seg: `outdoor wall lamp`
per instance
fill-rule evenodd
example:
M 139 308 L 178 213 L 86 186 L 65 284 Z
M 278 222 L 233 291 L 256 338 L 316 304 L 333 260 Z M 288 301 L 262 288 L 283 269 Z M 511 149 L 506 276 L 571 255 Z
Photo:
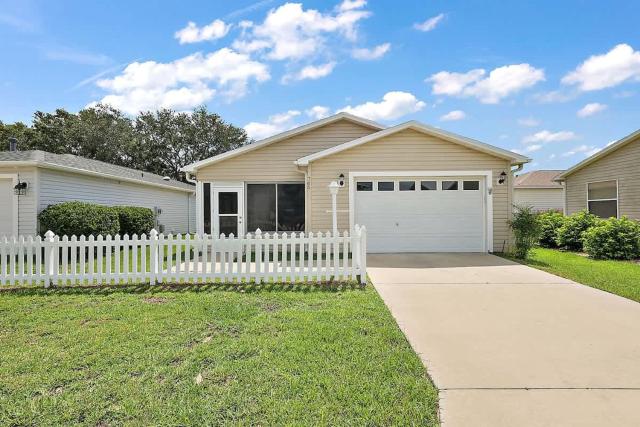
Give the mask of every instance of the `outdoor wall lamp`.
M 345 183 L 345 178 L 344 174 L 341 173 L 338 178 L 338 183 L 339 187 L 344 187 Z
M 503 184 L 504 184 L 506 180 L 507 175 L 503 170 L 500 175 L 498 180 L 498 184 L 502 185 Z
M 14 187 L 14 194 L 20 196 L 26 195 L 28 185 L 27 182 L 18 182 Z

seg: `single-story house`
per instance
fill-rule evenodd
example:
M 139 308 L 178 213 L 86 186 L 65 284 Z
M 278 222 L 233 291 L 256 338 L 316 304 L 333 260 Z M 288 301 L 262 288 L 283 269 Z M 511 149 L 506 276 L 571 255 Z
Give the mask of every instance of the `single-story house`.
M 516 176 L 514 181 L 513 194 L 514 204 L 518 206 L 529 206 L 539 212 L 553 210 L 564 212 L 564 186 L 555 180 L 564 170 L 539 170 L 525 173 Z
M 632 219 L 640 220 L 640 130 L 631 134 L 610 145 L 564 172 L 557 177 L 559 181 L 564 182 L 566 193 L 565 202 L 567 215 L 586 209 L 590 212 L 603 218 L 627 216 Z
M 267 232 L 326 232 L 332 229 L 332 198 L 328 185 L 335 180 L 341 185 L 337 195 L 337 223 L 339 231 L 352 230 L 357 223 L 366 226 L 369 252 L 437 252 L 441 251 L 476 252 L 501 251 L 510 243 L 511 235 L 507 221 L 511 218 L 513 171 L 531 160 L 525 156 L 413 121 L 386 128 L 378 123 L 345 113 L 334 115 L 184 167 L 191 179 L 196 179 L 197 231 L 208 233 L 242 234 L 260 229 Z
M 15 149 L 0 152 L 0 235 L 37 235 L 47 231 L 39 229 L 37 215 L 47 206 L 69 201 L 81 201 L 111 206 L 116 205 L 125 205 L 147 207 L 155 210 L 157 214 L 157 227 L 166 232 L 195 232 L 195 186 L 153 174 L 68 154 L 54 154 L 42 151 L 19 151 Z

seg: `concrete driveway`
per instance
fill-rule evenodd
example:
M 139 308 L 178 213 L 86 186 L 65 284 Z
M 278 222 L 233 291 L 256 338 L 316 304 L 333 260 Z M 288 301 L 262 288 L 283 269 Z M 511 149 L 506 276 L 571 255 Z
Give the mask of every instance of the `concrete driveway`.
M 614 295 L 587 287 L 553 275 L 486 254 L 373 254 L 368 256 L 369 276 L 411 344 L 423 361 L 440 392 L 440 415 L 443 426 L 640 426 L 640 304 Z

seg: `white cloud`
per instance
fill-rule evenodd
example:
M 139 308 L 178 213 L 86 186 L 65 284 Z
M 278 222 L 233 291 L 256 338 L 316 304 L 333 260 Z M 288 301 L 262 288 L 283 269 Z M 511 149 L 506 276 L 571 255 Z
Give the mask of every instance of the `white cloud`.
M 455 121 L 464 119 L 466 117 L 466 113 L 464 111 L 460 110 L 454 110 L 440 117 L 441 122 L 442 121 Z
M 525 148 L 525 152 L 529 153 L 537 151 L 541 149 L 543 145 L 539 144 L 531 144 Z
M 324 77 L 330 74 L 333 70 L 336 64 L 335 62 L 329 62 L 329 63 L 318 65 L 317 66 L 311 65 L 306 66 L 297 72 L 293 73 L 286 74 L 282 79 L 282 83 L 287 83 L 291 81 L 297 81 L 309 79 L 314 80 Z
M 174 37 L 179 40 L 179 44 L 186 44 L 219 39 L 225 36 L 228 32 L 231 26 L 226 24 L 221 19 L 217 19 L 205 26 L 200 28 L 193 22 L 188 22 L 187 26 L 174 34 Z
M 578 88 L 583 91 L 593 91 L 616 86 L 626 81 L 640 81 L 640 53 L 627 44 L 619 44 L 605 54 L 591 56 L 581 64 L 573 71 L 563 77 L 562 83 L 569 85 L 578 85 Z
M 329 108 L 324 106 L 317 105 L 305 110 L 305 114 L 310 117 L 316 120 L 318 120 L 326 117 L 330 115 L 330 110 Z
M 562 154 L 563 157 L 570 157 L 576 154 L 580 153 L 584 153 L 585 156 L 588 157 L 600 151 L 601 149 L 594 146 L 584 145 L 579 145 L 581 146 L 577 146 L 570 150 Z
M 352 51 L 352 57 L 356 59 L 363 60 L 373 60 L 378 59 L 385 55 L 390 49 L 391 45 L 390 43 L 385 43 L 374 47 L 370 49 L 366 48 L 357 48 Z
M 478 98 L 482 103 L 493 104 L 499 103 L 501 99 L 528 88 L 545 79 L 543 70 L 535 68 L 528 64 L 524 63 L 505 66 L 494 69 L 487 75 L 485 69 L 475 69 L 465 73 L 459 73 L 443 71 L 430 76 L 426 81 L 433 83 L 432 93 L 438 95 L 463 96 L 472 96 Z
M 111 105 L 130 114 L 135 114 L 140 111 L 151 110 L 159 108 L 188 109 L 208 101 L 218 94 L 227 99 L 234 99 L 245 95 L 250 81 L 263 82 L 270 78 L 267 66 L 259 62 L 251 60 L 248 55 L 238 53 L 228 48 L 224 48 L 208 54 L 197 53 L 166 63 L 160 63 L 153 61 L 131 63 L 118 75 L 110 79 L 99 79 L 96 84 L 101 88 L 110 92 L 100 102 Z
M 367 3 L 363 1 L 344 1 L 335 13 L 322 13 L 313 9 L 304 10 L 301 3 L 286 3 L 274 9 L 270 10 L 262 24 L 255 25 L 243 24 L 243 34 L 233 43 L 233 47 L 243 52 L 263 52 L 268 59 L 277 60 L 296 60 L 315 56 L 326 50 L 327 37 L 334 35 L 353 41 L 357 39 L 358 22 L 370 16 L 370 12 L 362 9 Z
M 595 102 L 597 103 L 588 103 L 576 113 L 578 117 L 584 118 L 598 113 L 607 109 L 607 105 Z
M 270 116 L 267 122 L 251 122 L 244 126 L 244 128 L 250 138 L 260 140 L 268 137 L 291 129 L 298 125 L 293 120 L 302 113 L 297 110 L 290 110 L 288 111 Z
M 547 130 L 543 130 L 531 135 L 525 136 L 522 141 L 525 144 L 529 144 L 542 143 L 544 144 L 552 142 L 559 142 L 573 140 L 577 138 L 577 136 L 574 132 L 570 131 L 565 131 L 551 132 Z
M 418 100 L 413 94 L 399 91 L 385 93 L 381 102 L 368 102 L 353 107 L 349 106 L 343 108 L 339 110 L 372 120 L 392 120 L 400 117 L 409 114 L 422 110 L 427 104 L 422 101 Z
M 532 117 L 528 117 L 526 118 L 522 118 L 518 119 L 518 124 L 522 126 L 529 127 L 535 127 L 539 125 L 540 121 Z
M 432 17 L 421 23 L 414 24 L 414 28 L 420 31 L 426 32 L 434 30 L 437 26 L 444 18 L 446 14 L 440 13 L 439 15 Z

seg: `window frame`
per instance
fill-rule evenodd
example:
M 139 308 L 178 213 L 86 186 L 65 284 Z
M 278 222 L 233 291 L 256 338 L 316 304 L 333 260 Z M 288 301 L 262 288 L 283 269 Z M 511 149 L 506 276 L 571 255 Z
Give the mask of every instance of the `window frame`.
M 462 191 L 480 191 L 481 187 L 481 181 L 478 179 L 463 179 L 462 182 Z M 477 183 L 478 187 L 477 189 L 467 189 L 465 188 L 465 184 L 466 182 L 470 182 Z
M 363 180 L 364 181 L 356 181 L 355 184 L 355 191 L 358 192 L 373 192 L 376 186 L 375 181 L 371 180 L 367 181 Z M 359 190 L 358 188 L 358 184 L 360 183 L 367 183 L 371 184 L 371 189 L 369 190 Z
M 609 179 L 594 181 L 590 181 L 586 182 L 585 186 L 586 194 L 586 208 L 587 212 L 591 213 L 589 205 L 590 202 L 605 201 L 616 201 L 616 218 L 620 219 L 619 200 L 619 183 L 617 178 L 615 179 Z M 592 184 L 602 183 L 604 182 L 615 182 L 616 188 L 616 196 L 614 200 L 614 198 L 602 199 L 589 199 L 589 185 Z
M 375 191 L 378 192 L 394 192 L 398 191 L 396 188 L 396 181 L 394 180 L 376 180 L 375 183 Z M 379 188 L 379 184 L 381 183 L 392 183 L 393 185 L 393 189 L 391 190 L 380 190 Z
M 295 184 L 302 185 L 304 190 L 304 211 L 305 223 L 303 232 L 306 233 L 307 219 L 307 184 L 303 181 L 276 181 L 278 182 L 270 181 L 244 181 L 244 195 L 243 218 L 245 225 L 245 229 L 248 224 L 248 186 L 254 184 L 275 185 L 276 189 L 275 194 L 275 209 L 276 217 L 275 221 L 276 225 L 276 230 L 260 230 L 264 232 L 281 234 L 285 231 L 278 231 L 278 184 Z M 292 231 L 286 231 L 286 233 L 292 233 Z M 252 231 L 245 230 L 245 232 L 250 232 Z
M 415 180 L 399 180 L 398 183 L 398 191 L 401 192 L 413 192 L 417 191 L 417 187 L 416 182 Z M 403 190 L 402 187 L 402 183 L 413 183 L 413 189 Z
M 420 190 L 418 191 L 439 191 L 441 187 L 441 185 L 439 185 L 439 180 L 435 179 L 421 179 L 420 182 Z M 431 190 L 422 188 L 422 183 L 425 182 L 431 182 L 435 183 L 435 189 Z
M 460 184 L 461 179 L 444 179 L 442 180 L 441 181 L 441 191 L 461 191 L 462 186 Z M 456 182 L 456 189 L 446 189 L 444 186 L 445 181 L 446 182 Z

